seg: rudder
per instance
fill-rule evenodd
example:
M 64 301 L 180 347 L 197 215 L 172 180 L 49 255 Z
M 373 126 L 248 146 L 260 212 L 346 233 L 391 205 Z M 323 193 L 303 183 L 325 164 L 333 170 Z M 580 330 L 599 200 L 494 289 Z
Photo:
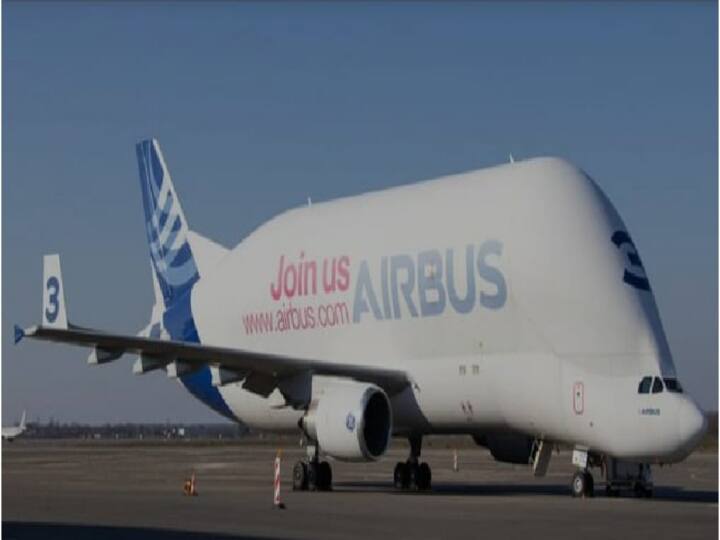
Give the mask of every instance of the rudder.
M 152 264 L 163 296 L 165 306 L 169 306 L 177 299 L 187 294 L 199 277 L 191 246 L 188 240 L 188 226 L 158 142 L 155 138 L 139 142 L 136 147 L 143 199 L 146 229 Z

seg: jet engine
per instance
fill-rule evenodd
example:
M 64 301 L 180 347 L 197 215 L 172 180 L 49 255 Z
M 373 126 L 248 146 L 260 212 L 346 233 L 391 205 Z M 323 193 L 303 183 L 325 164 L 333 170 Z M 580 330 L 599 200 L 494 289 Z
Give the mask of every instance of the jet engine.
M 491 432 L 480 435 L 474 435 L 473 438 L 477 444 L 488 448 L 491 454 L 496 461 L 518 464 L 528 464 L 531 458 L 533 447 L 534 438 L 517 432 Z
M 382 456 L 388 447 L 392 432 L 392 416 L 390 402 L 383 390 L 371 384 L 340 380 L 329 383 L 313 398 L 306 414 L 302 420 L 302 427 L 310 438 L 316 441 L 323 452 L 337 459 L 348 461 L 373 461 Z

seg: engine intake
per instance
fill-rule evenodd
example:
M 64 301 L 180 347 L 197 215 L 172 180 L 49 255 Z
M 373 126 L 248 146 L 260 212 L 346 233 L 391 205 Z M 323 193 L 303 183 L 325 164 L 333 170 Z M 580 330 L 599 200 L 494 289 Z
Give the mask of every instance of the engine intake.
M 392 434 L 392 415 L 390 402 L 383 390 L 371 384 L 340 380 L 327 383 L 312 400 L 308 411 L 302 420 L 303 428 L 309 437 L 317 441 L 323 452 L 337 459 L 348 461 L 373 461 L 382 456 L 387 449 Z

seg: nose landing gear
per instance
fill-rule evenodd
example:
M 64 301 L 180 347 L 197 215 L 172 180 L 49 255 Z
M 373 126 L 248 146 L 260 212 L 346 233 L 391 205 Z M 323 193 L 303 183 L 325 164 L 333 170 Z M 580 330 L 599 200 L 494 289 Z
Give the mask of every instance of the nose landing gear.
M 594 497 L 594 479 L 589 469 L 594 463 L 593 456 L 589 454 L 588 450 L 583 448 L 577 448 L 573 451 L 572 458 L 572 463 L 579 468 L 573 475 L 571 485 L 571 492 L 573 497 Z
M 398 462 L 395 467 L 393 478 L 395 488 L 401 490 L 423 491 L 431 489 L 432 475 L 430 467 L 427 463 L 419 461 L 421 451 L 422 437 L 418 435 L 409 437 L 410 447 L 410 455 L 406 462 Z
M 594 482 L 592 474 L 586 470 L 579 470 L 574 473 L 571 485 L 571 489 L 573 497 L 592 497 L 594 492 Z

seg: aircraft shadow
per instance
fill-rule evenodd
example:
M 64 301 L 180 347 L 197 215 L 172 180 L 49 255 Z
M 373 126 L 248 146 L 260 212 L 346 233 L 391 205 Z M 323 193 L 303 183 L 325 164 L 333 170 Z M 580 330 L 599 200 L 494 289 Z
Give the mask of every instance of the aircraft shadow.
M 570 487 L 565 485 L 507 484 L 493 484 L 434 483 L 431 491 L 417 493 L 396 491 L 390 482 L 336 482 L 334 486 L 336 490 L 346 492 L 366 492 L 370 491 L 395 492 L 400 495 L 437 496 L 552 496 L 570 497 Z M 718 490 L 695 490 L 672 486 L 655 486 L 653 500 L 673 502 L 718 503 Z M 606 497 L 603 486 L 595 488 L 595 497 L 602 498 Z M 623 492 L 620 498 L 634 498 L 632 492 Z
M 3 521 L 2 526 L 2 538 L 9 540 L 44 540 L 48 539 L 59 540 L 126 540 L 130 538 L 135 540 L 274 540 L 273 537 L 267 537 L 232 535 L 218 533 L 190 532 L 166 529 L 134 527 L 83 525 L 58 523 Z

